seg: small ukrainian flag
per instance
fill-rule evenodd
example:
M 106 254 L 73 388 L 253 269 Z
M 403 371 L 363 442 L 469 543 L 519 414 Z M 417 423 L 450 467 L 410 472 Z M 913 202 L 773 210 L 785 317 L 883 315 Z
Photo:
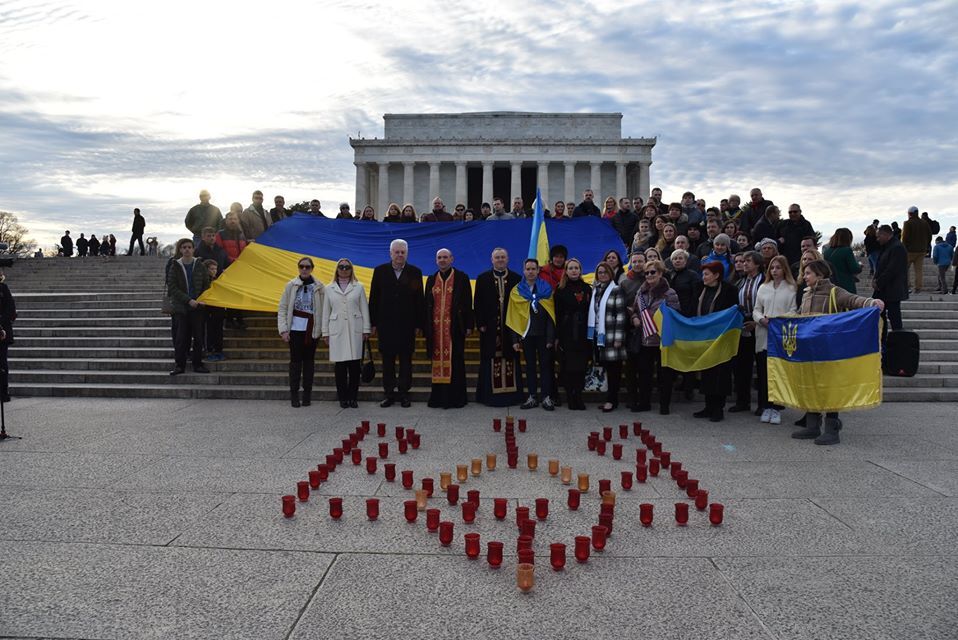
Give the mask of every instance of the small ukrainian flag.
M 743 322 L 743 317 L 739 309 L 735 307 L 698 317 L 685 317 L 675 310 L 664 305 L 655 313 L 655 321 L 661 332 L 661 361 L 663 366 L 682 372 L 700 371 L 719 365 L 732 359 L 737 354 Z

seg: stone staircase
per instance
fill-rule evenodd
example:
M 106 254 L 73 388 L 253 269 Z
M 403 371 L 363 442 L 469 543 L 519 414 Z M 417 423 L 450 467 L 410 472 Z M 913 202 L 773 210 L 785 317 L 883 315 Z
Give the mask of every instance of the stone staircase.
M 169 317 L 160 313 L 165 259 L 119 256 L 111 258 L 79 259 L 26 259 L 5 270 L 8 285 L 16 298 L 19 316 L 15 326 L 16 344 L 9 349 L 12 396 L 50 396 L 286 399 L 288 349 L 276 334 L 275 317 L 268 314 L 248 314 L 246 331 L 226 329 L 225 342 L 226 361 L 208 364 L 211 374 L 188 373 L 171 379 L 172 353 Z M 958 296 L 920 294 L 903 305 L 905 327 L 919 332 L 922 340 L 922 364 L 915 378 L 885 378 L 885 401 L 958 402 Z M 333 370 L 322 342 L 317 353 L 317 370 L 314 394 L 320 399 L 335 399 Z M 430 367 L 420 340 L 418 359 L 414 360 L 413 400 L 425 401 L 429 392 Z M 467 344 L 467 370 L 472 390 L 478 366 L 478 343 L 472 338 Z M 378 400 L 381 396 L 380 376 L 360 391 L 361 400 Z M 926 268 L 926 282 L 934 282 L 934 268 Z

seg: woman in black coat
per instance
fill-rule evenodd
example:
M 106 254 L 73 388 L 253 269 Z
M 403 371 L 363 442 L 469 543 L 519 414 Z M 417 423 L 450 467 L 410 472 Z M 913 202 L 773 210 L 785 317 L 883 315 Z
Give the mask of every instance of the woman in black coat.
M 591 288 L 581 277 L 582 268 L 578 259 L 572 258 L 566 262 L 565 270 L 554 297 L 556 306 L 557 328 L 556 352 L 559 358 L 562 381 L 568 396 L 568 405 L 570 410 L 585 410 L 582 397 L 585 372 L 591 357 L 591 344 L 587 336 L 587 329 Z
M 738 305 L 737 290 L 735 286 L 723 280 L 724 268 L 721 263 L 712 261 L 702 264 L 703 288 L 698 301 L 696 316 L 702 316 L 727 309 Z M 705 407 L 692 415 L 697 418 L 707 418 L 714 423 L 724 420 L 724 407 L 726 399 L 732 389 L 731 379 L 732 375 L 732 365 L 730 361 L 701 371 L 700 389 L 705 397 Z

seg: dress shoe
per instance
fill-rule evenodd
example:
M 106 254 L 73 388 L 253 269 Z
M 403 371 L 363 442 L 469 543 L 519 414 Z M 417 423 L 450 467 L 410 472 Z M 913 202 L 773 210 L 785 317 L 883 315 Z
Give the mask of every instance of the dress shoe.
M 407 408 L 411 407 L 411 402 L 409 398 L 407 397 L 403 397 L 400 402 L 401 407 L 403 408 Z
M 724 420 L 724 411 L 720 409 L 712 412 L 709 416 L 709 420 L 712 422 L 720 422 Z
M 356 400 L 352 400 L 348 402 L 350 408 L 358 408 L 358 403 Z
M 638 403 L 632 411 L 639 412 L 646 412 L 651 410 L 651 403 Z
M 745 405 L 737 404 L 727 410 L 731 413 L 734 413 L 750 411 L 750 405 Z
M 193 367 L 193 371 L 196 373 L 210 373 L 210 370 L 205 366 L 201 364 Z
M 179 375 L 185 373 L 185 369 L 182 367 L 176 367 L 168 373 L 170 376 L 174 376 Z
M 707 407 L 701 410 L 697 411 L 692 414 L 694 418 L 708 418 L 711 414 L 711 410 Z
M 349 405 L 348 401 L 342 400 L 339 403 L 340 407 L 345 409 L 349 407 Z
M 304 391 L 302 397 L 302 406 L 311 406 L 311 391 Z
M 661 406 L 659 410 L 659 414 L 662 415 L 669 415 L 670 413 L 670 407 L 668 406 Z
M 382 402 L 381 400 L 380 407 L 382 408 L 386 408 L 392 406 L 395 402 L 395 400 L 391 397 L 386 397 Z

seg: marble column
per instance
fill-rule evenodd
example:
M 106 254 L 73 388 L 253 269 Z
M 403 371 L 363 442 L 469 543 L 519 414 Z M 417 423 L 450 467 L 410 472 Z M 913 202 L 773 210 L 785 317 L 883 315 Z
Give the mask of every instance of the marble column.
M 355 203 L 355 210 L 361 212 L 365 206 L 369 205 L 368 178 L 368 172 L 366 162 L 355 162 L 356 172 Z M 377 211 L 381 216 L 382 212 L 377 209 Z
M 603 202 L 606 195 L 602 192 L 601 177 L 601 162 L 591 162 L 591 176 L 589 188 L 593 190 L 595 202 L 602 208 L 601 203 Z
M 521 197 L 522 193 L 521 186 L 521 161 L 511 161 L 511 174 L 510 197 L 509 202 L 504 203 L 507 211 L 512 209 L 512 201 L 517 197 Z
M 548 179 L 549 165 L 548 161 L 539 161 L 537 169 L 537 184 L 542 200 L 543 209 L 551 209 L 552 207 L 550 200 Z
M 376 205 L 376 209 L 379 213 L 381 217 L 388 205 L 389 190 L 388 177 L 388 162 L 380 162 L 378 165 L 378 197 Z
M 487 203 L 491 206 L 494 195 L 493 192 L 493 161 L 482 161 L 482 202 Z
M 650 168 L 651 162 L 639 162 L 639 191 L 638 195 L 643 198 L 643 201 L 647 201 L 650 194 Z
M 467 178 L 466 163 L 463 161 L 457 161 L 455 164 L 456 173 L 455 174 L 455 201 L 454 205 L 459 204 L 466 204 L 467 194 Z
M 578 202 L 576 193 L 575 192 L 575 162 L 565 162 L 564 165 L 565 172 L 564 189 L 564 198 L 566 202 Z M 566 214 L 571 216 L 571 211 Z
M 423 208 L 419 209 L 420 213 L 431 211 L 432 207 L 432 202 L 434 198 L 439 196 L 440 176 L 439 178 L 440 163 L 436 162 L 429 162 L 429 191 L 426 203 L 423 206 Z
M 626 178 L 626 162 L 616 162 L 616 199 L 618 199 L 629 196 L 627 189 Z
M 406 203 L 412 203 L 414 199 L 414 169 L 415 163 L 411 161 L 407 161 L 403 162 L 404 169 L 403 192 L 403 200 L 400 204 L 401 209 Z

